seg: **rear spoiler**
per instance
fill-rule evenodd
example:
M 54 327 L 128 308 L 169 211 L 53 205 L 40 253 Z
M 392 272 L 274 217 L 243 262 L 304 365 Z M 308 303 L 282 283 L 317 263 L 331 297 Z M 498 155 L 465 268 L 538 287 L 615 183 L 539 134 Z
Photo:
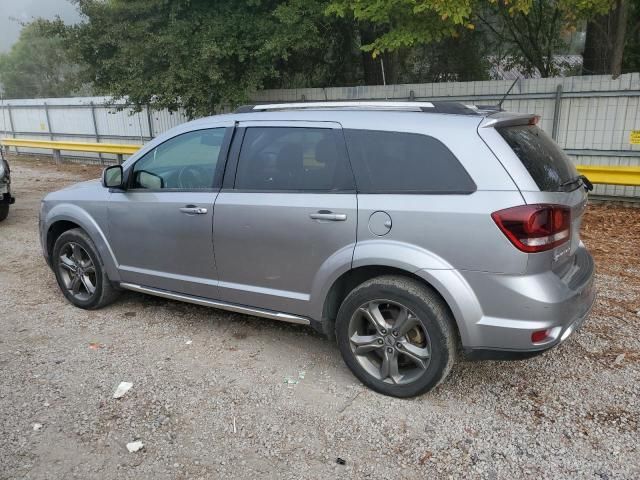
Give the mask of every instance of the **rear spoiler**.
M 533 125 L 538 124 L 539 116 L 532 114 L 522 114 L 502 112 L 498 112 L 493 114 L 486 116 L 479 126 L 479 128 L 484 128 L 491 127 L 493 128 L 506 126 L 525 125 Z

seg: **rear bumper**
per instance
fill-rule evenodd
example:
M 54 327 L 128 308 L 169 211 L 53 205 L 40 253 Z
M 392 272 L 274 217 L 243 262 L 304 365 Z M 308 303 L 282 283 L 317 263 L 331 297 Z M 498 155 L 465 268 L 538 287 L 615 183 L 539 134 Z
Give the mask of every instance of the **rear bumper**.
M 481 318 L 465 322 L 467 336 L 463 346 L 472 358 L 526 358 L 549 349 L 563 342 L 585 322 L 595 301 L 596 293 L 594 282 L 594 265 L 592 257 L 582 245 L 576 254 L 576 268 L 571 276 L 562 278 L 550 271 L 533 275 L 517 276 L 493 274 L 481 272 L 461 272 L 474 294 L 482 312 Z M 550 331 L 546 339 L 537 343 L 532 342 L 531 334 L 543 330 Z
M 504 360 L 508 361 L 525 360 L 539 355 L 559 345 L 569 338 L 573 333 L 579 330 L 586 320 L 595 301 L 595 297 L 588 311 L 584 315 L 562 330 L 558 338 L 541 348 L 522 350 L 474 348 L 465 349 L 464 353 L 467 360 Z

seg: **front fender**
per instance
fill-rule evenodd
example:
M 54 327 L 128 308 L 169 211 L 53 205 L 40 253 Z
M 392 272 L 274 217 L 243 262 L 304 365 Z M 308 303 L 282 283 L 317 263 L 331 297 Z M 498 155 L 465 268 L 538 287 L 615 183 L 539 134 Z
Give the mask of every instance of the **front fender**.
M 59 203 L 50 208 L 46 213 L 42 220 L 42 244 L 46 256 L 49 257 L 52 253 L 47 251 L 47 236 L 50 229 L 56 222 L 65 221 L 75 223 L 87 233 L 95 245 L 101 258 L 108 276 L 110 280 L 117 282 L 121 279 L 118 272 L 118 264 L 114 253 L 102 228 L 90 213 L 78 205 L 67 203 Z

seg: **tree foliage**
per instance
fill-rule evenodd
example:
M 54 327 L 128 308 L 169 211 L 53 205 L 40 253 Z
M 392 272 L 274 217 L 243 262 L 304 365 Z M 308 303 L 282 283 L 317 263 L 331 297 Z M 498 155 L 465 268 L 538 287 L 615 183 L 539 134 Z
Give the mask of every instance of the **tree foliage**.
M 72 95 L 78 91 L 79 86 L 77 74 L 78 68 L 70 59 L 65 43 L 64 38 L 60 33 L 63 24 L 61 20 L 48 21 L 39 19 L 23 26 L 19 39 L 7 54 L 0 54 L 0 82 L 3 86 L 5 96 L 9 98 L 60 97 Z
M 640 71 L 640 0 L 629 0 L 629 9 L 626 42 L 623 59 L 623 72 L 636 72 Z
M 223 105 L 236 105 L 245 101 L 249 93 L 257 89 L 276 85 L 323 84 L 348 81 L 350 72 L 340 67 L 349 63 L 348 52 L 355 50 L 342 48 L 352 41 L 351 26 L 340 19 L 325 17 L 324 12 L 326 4 L 319 0 L 290 0 L 286 2 L 274 0 L 221 0 L 214 2 L 206 0 L 78 0 L 78 6 L 86 21 L 70 30 L 70 43 L 74 45 L 78 56 L 86 66 L 85 75 L 94 82 L 98 89 L 119 97 L 126 97 L 137 106 L 148 104 L 156 108 L 185 108 L 189 115 L 195 116 L 213 113 Z
M 125 99 L 137 109 L 145 107 L 174 110 L 184 108 L 190 117 L 207 115 L 247 101 L 252 91 L 264 88 L 288 88 L 370 84 L 486 80 L 491 63 L 517 68 L 524 74 L 538 72 L 547 77 L 560 72 L 556 54 L 565 52 L 567 34 L 586 19 L 609 18 L 619 5 L 628 6 L 629 38 L 624 58 L 621 54 L 619 37 L 614 43 L 617 61 L 628 69 L 640 63 L 638 15 L 640 0 L 133 0 L 73 0 L 84 18 L 80 24 L 68 26 L 59 21 L 38 20 L 25 26 L 19 42 L 9 54 L 0 57 L 0 78 L 10 96 L 60 96 L 70 94 L 80 83 L 78 76 L 97 93 Z
M 636 58 L 639 52 L 640 22 L 640 0 L 614 0 L 612 9 L 590 19 L 587 25 L 583 70 L 587 74 L 612 74 L 615 78 L 624 71 L 638 71 L 640 64 Z
M 530 71 L 537 69 L 544 77 L 558 72 L 552 57 L 563 44 L 562 34 L 573 29 L 580 20 L 609 11 L 612 0 L 382 0 L 372 2 L 365 0 L 332 0 L 327 12 L 340 16 L 352 15 L 358 20 L 371 22 L 382 28 L 384 32 L 363 48 L 374 55 L 403 48 L 443 41 L 443 39 L 459 37 L 465 29 L 475 30 L 477 26 L 484 27 L 489 35 L 489 40 L 503 46 L 502 50 L 508 52 L 514 64 Z

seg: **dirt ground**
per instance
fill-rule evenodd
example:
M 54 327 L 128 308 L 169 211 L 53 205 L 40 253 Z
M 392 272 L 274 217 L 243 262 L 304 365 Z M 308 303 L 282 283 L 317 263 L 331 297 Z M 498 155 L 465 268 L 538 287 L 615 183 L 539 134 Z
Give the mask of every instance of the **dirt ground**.
M 640 210 L 591 204 L 585 219 L 583 239 L 596 257 L 599 296 L 591 319 L 561 347 L 524 362 L 460 362 L 444 384 L 434 391 L 413 400 L 392 399 L 367 390 L 346 369 L 335 346 L 307 328 L 129 293 L 104 310 L 87 312 L 70 306 L 64 299 L 42 257 L 37 234 L 39 201 L 46 193 L 78 181 L 98 176 L 98 167 L 76 165 L 54 166 L 47 159 L 12 159 L 16 203 L 0 229 L 0 479 L 29 478 L 315 478 L 577 478 L 640 478 Z M 124 380 L 134 384 L 122 399 L 113 399 L 114 389 Z M 142 440 L 144 449 L 129 454 L 126 443 Z

